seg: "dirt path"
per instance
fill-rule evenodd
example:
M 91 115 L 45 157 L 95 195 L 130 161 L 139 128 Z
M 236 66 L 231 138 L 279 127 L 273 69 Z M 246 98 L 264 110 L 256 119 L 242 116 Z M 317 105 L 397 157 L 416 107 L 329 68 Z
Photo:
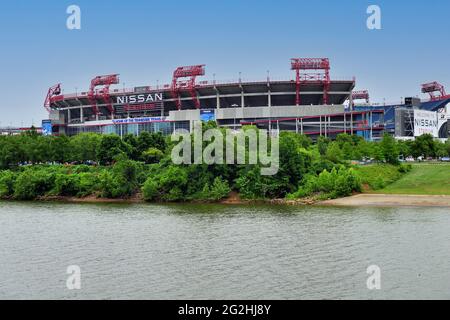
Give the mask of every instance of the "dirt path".
M 325 201 L 318 203 L 319 205 L 340 206 L 345 206 L 356 207 L 361 206 L 384 207 L 424 207 L 450 207 L 450 196 L 415 195 L 398 195 L 376 194 L 360 194 L 350 197 Z

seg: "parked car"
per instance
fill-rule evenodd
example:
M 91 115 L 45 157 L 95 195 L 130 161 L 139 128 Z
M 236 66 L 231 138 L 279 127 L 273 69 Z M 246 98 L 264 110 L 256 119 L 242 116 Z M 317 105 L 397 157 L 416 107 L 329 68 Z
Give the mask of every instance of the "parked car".
M 441 158 L 441 161 L 444 162 L 450 162 L 450 157 L 445 157 Z
M 407 157 L 406 160 L 406 162 L 413 162 L 416 160 L 412 157 Z

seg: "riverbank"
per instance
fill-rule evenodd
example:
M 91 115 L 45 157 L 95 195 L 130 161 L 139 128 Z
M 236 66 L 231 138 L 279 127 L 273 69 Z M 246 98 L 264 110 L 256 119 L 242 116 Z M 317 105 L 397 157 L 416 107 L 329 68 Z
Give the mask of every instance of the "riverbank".
M 137 194 L 129 198 L 120 198 L 114 199 L 108 198 L 104 198 L 93 195 L 85 197 L 61 196 L 42 196 L 28 202 L 52 202 L 69 203 L 80 204 L 84 203 L 89 204 L 145 204 L 168 204 L 173 202 L 154 201 L 150 202 L 145 200 L 142 194 Z M 174 202 L 176 203 L 203 204 L 236 205 L 253 205 L 258 204 L 265 205 L 263 204 L 280 205 L 302 205 L 304 206 L 318 204 L 318 201 L 311 198 L 306 198 L 293 200 L 283 199 L 270 199 L 250 200 L 242 199 L 237 193 L 232 192 L 229 197 L 217 201 L 197 200 L 193 200 L 186 202 Z M 9 202 L 16 202 L 19 200 L 3 198 L 0 201 Z
M 236 190 L 231 190 L 226 181 L 215 181 L 212 185 L 200 186 L 196 189 L 203 188 L 203 193 L 188 197 L 181 196 L 165 199 L 157 195 L 150 200 L 144 192 L 160 193 L 147 183 L 143 188 L 139 188 L 148 174 L 143 171 L 145 175 L 131 183 L 127 175 L 121 173 L 122 169 L 135 166 L 134 162 L 126 163 L 120 162 L 111 168 L 69 167 L 53 166 L 49 167 L 39 166 L 28 168 L 22 172 L 5 171 L 0 182 L 0 198 L 4 200 L 33 200 L 41 202 L 96 203 L 120 203 L 129 204 L 149 202 L 153 204 L 176 203 L 242 205 L 282 205 L 300 206 L 323 205 L 350 206 L 450 206 L 450 166 L 446 164 L 421 164 L 410 167 L 382 164 L 366 166 L 354 166 L 352 170 L 341 171 L 345 174 L 337 182 L 340 171 L 323 172 L 317 176 L 311 177 L 296 194 L 291 194 L 284 198 L 278 197 L 262 199 L 258 197 L 253 198 Z M 352 177 L 355 183 L 343 192 L 337 193 L 341 188 L 344 181 L 348 183 Z M 172 196 L 174 185 L 168 183 L 164 193 Z M 111 180 L 111 175 L 118 175 L 119 181 Z M 266 182 L 260 183 L 260 187 L 269 186 Z M 158 181 L 158 176 L 147 181 Z M 180 176 L 174 173 L 170 176 Z M 128 184 L 129 188 L 123 188 Z
M 442 195 L 405 195 L 383 194 L 360 194 L 354 196 L 332 200 L 328 200 L 317 203 L 317 204 L 327 206 L 368 207 L 446 207 L 450 208 L 450 196 Z
M 241 199 L 234 194 L 227 198 L 220 201 L 191 201 L 185 203 L 194 204 L 217 204 L 226 206 L 241 205 L 255 205 L 294 206 L 325 206 L 348 207 L 446 207 L 450 208 L 450 196 L 444 195 L 407 195 L 385 194 L 363 194 L 365 193 L 343 198 L 333 199 L 322 201 L 312 198 L 308 198 L 292 200 L 284 199 L 248 200 Z M 92 196 L 82 198 L 76 197 L 52 196 L 41 197 L 34 200 L 40 202 L 55 202 L 81 204 L 145 204 L 165 204 L 161 202 L 151 202 L 145 201 L 142 195 L 137 195 L 131 198 L 121 199 L 111 199 Z

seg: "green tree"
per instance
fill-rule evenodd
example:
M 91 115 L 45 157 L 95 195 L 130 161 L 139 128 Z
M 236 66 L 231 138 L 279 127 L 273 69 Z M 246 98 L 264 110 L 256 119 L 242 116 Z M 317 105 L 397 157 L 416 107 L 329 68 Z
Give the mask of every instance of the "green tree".
M 319 136 L 318 141 L 317 139 L 317 144 L 318 150 L 321 156 L 325 156 L 327 151 L 328 145 L 330 144 L 330 140 L 327 138 L 323 136 Z
M 344 154 L 338 142 L 331 142 L 328 147 L 327 150 L 326 155 L 326 159 L 335 163 L 341 163 L 344 158 Z
M 436 145 L 433 136 L 429 134 L 426 134 L 415 138 L 415 140 L 412 144 L 412 152 L 415 158 L 416 157 L 423 156 L 428 157 L 432 157 L 436 156 Z
M 138 148 L 138 140 L 137 138 L 134 134 L 128 133 L 122 140 L 130 146 L 130 151 L 129 158 L 136 161 L 139 160 L 140 156 L 140 154 Z
M 137 150 L 140 155 L 144 152 L 151 148 L 155 148 L 164 152 L 166 149 L 166 142 L 161 132 L 155 133 L 150 133 L 145 131 L 141 133 L 137 139 Z
M 386 133 L 385 133 L 380 144 L 381 151 L 383 155 L 384 160 L 388 163 L 396 165 L 399 164 L 399 151 L 396 140 L 390 135 Z
M 97 149 L 99 148 L 101 137 L 99 134 L 89 133 L 81 133 L 70 138 L 69 147 L 70 153 L 70 157 L 72 161 L 86 162 L 87 161 L 95 161 L 97 158 Z
M 97 150 L 97 160 L 103 165 L 111 164 L 118 156 L 127 157 L 130 152 L 131 147 L 123 141 L 121 139 L 118 135 L 103 135 L 101 138 L 100 143 Z

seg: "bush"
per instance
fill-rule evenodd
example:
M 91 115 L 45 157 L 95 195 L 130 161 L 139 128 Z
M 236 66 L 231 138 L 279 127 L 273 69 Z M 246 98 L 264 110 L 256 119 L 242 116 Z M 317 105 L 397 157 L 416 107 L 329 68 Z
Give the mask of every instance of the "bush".
M 216 177 L 210 191 L 211 193 L 211 198 L 209 199 L 216 200 L 220 200 L 227 197 L 230 193 L 231 189 L 227 181 L 222 180 L 220 177 Z
M 361 181 L 354 171 L 353 169 L 347 169 L 343 167 L 338 170 L 334 168 L 331 172 L 323 171 L 319 176 L 311 175 L 307 177 L 305 183 L 294 193 L 288 195 L 287 199 L 296 199 L 306 197 L 316 193 L 321 198 L 332 198 L 349 196 L 354 192 L 360 192 L 362 188 L 361 185 Z
M 39 196 L 45 195 L 49 191 L 54 188 L 55 175 L 44 170 L 34 171 L 30 170 L 26 170 L 17 177 L 14 186 L 14 198 L 21 200 L 32 200 Z
M 54 194 L 56 195 L 67 196 L 73 196 L 77 195 L 78 191 L 79 179 L 78 175 L 72 175 L 74 174 L 69 175 L 63 174 L 57 174 L 55 180 Z
M 99 182 L 98 175 L 93 173 L 89 173 L 85 172 L 87 173 L 81 173 L 79 174 L 78 187 L 78 191 L 77 196 L 82 197 L 90 195 L 96 192 L 99 188 Z
M 186 167 L 172 165 L 170 166 L 156 171 L 156 174 L 151 174 L 150 176 L 144 184 L 142 190 L 144 194 L 144 198 L 148 201 L 159 200 L 171 202 L 182 201 L 186 200 L 187 196 L 188 175 Z
M 137 165 L 135 161 L 130 160 L 118 161 L 110 170 L 105 170 L 100 174 L 99 181 L 101 193 L 102 197 L 111 198 L 115 198 L 128 197 L 132 195 L 135 191 L 137 187 Z
M 216 177 L 211 187 L 210 186 L 209 184 L 206 184 L 203 189 L 199 198 L 203 200 L 207 200 L 216 201 L 223 199 L 227 197 L 231 191 L 231 190 L 227 181 L 225 181 L 220 177 Z
M 164 156 L 163 152 L 158 149 L 154 148 L 150 148 L 142 154 L 142 159 L 145 163 L 149 164 L 153 164 L 161 162 L 160 161 Z
M 261 176 L 261 168 L 258 165 L 250 166 L 241 171 L 238 178 L 236 180 L 236 186 L 243 199 L 259 199 L 276 198 L 282 196 L 282 194 L 286 194 L 289 189 L 289 180 L 286 175 L 266 176 Z
M 142 188 L 143 195 L 145 200 L 148 201 L 153 201 L 159 199 L 158 184 L 156 181 L 151 178 L 149 178 L 144 184 Z
M 3 198 L 12 196 L 14 192 L 14 184 L 16 179 L 16 175 L 11 171 L 7 170 L 8 171 L 2 171 L 0 174 L 0 197 Z
M 98 182 L 98 178 L 96 174 L 87 172 L 76 174 L 57 174 L 55 180 L 55 186 L 52 192 L 54 195 L 67 196 L 71 196 L 84 197 L 90 195 L 94 193 L 99 189 Z
M 411 171 L 412 169 L 412 165 L 410 164 L 401 164 L 398 169 L 399 172 L 402 173 L 407 173 Z
M 354 172 L 352 168 L 347 170 L 340 170 L 335 181 L 334 188 L 333 192 L 336 192 L 336 196 L 341 197 L 349 196 L 354 192 L 361 192 L 362 188 L 361 181 Z

